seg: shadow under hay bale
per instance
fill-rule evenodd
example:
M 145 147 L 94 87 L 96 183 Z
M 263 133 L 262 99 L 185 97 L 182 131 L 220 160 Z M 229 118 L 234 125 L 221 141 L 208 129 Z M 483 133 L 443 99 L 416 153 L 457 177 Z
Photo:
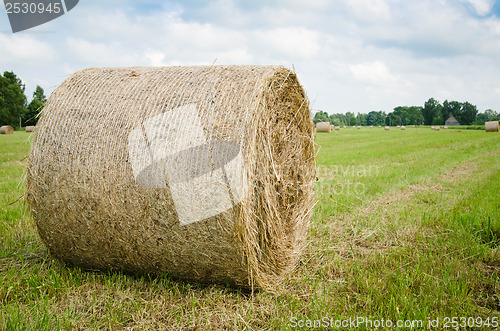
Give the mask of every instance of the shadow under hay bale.
M 332 128 L 330 122 L 318 122 L 316 125 L 316 131 L 319 132 L 323 132 L 330 133 Z
M 13 134 L 14 132 L 14 128 L 12 126 L 8 125 L 5 125 L 0 127 L 0 134 Z
M 228 283 L 239 286 L 271 289 L 294 268 L 300 255 L 312 214 L 315 165 L 313 135 L 308 100 L 294 73 L 280 66 L 198 66 L 153 68 L 147 67 L 91 69 L 76 72 L 52 93 L 37 124 L 27 169 L 26 196 L 40 235 L 53 256 L 67 263 L 85 267 L 157 274 L 167 272 L 176 277 L 195 281 Z
M 500 130 L 500 128 L 499 121 L 488 121 L 490 122 L 485 122 L 485 131 L 488 132 L 499 132 Z

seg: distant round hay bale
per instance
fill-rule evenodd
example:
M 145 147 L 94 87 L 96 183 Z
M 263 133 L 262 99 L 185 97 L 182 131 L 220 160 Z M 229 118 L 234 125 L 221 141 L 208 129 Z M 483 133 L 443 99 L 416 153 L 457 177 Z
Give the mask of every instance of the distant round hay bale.
M 25 129 L 26 132 L 34 132 L 35 128 L 35 126 L 26 126 Z
M 150 67 L 87 69 L 73 74 L 51 94 L 37 125 L 27 167 L 26 196 L 40 235 L 52 255 L 69 264 L 92 268 L 156 274 L 167 272 L 176 278 L 272 289 L 295 267 L 304 243 L 313 210 L 315 169 L 314 128 L 311 124 L 308 100 L 294 72 L 280 66 L 197 66 L 193 67 Z
M 345 129 L 346 127 L 344 124 L 343 128 Z
M 340 131 L 340 126 L 334 126 L 334 129 L 338 131 L 339 129 Z
M 361 129 L 361 126 L 357 126 L 357 129 Z
M 444 126 L 443 129 L 448 129 L 448 126 Z
M 0 127 L 0 134 L 13 134 L 14 132 L 14 128 L 12 126 L 8 125 L 5 125 Z
M 331 122 L 318 122 L 316 125 L 316 131 L 319 132 L 323 132 L 330 133 L 332 127 L 330 123 Z
M 405 130 L 406 129 L 405 126 L 401 126 L 400 128 L 401 130 Z
M 436 131 L 440 131 L 440 127 L 438 126 L 436 127 L 434 127 L 435 132 Z
M 381 125 L 379 125 L 378 128 L 381 128 Z
M 384 129 L 385 130 L 387 131 L 391 129 L 390 128 L 389 126 L 385 126 Z
M 400 128 L 400 125 L 397 125 L 397 128 Z
M 485 131 L 488 132 L 499 132 L 500 130 L 500 128 L 499 121 L 490 121 L 485 123 Z
M 436 128 L 433 126 L 431 126 L 431 130 L 434 130 Z

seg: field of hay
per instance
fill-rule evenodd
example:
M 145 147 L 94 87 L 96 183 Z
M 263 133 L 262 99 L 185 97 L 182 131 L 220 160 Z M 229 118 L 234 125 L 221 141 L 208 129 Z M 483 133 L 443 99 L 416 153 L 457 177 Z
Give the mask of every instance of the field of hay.
M 317 203 L 305 253 L 295 271 L 274 293 L 256 291 L 249 293 L 219 285 L 202 285 L 173 279 L 167 275 L 156 277 L 120 273 L 83 270 L 52 261 L 38 236 L 32 219 L 22 199 L 24 187 L 22 180 L 26 157 L 30 147 L 29 134 L 22 132 L 0 137 L 0 329 L 15 330 L 102 329 L 158 330 L 253 329 L 293 329 L 297 327 L 335 327 L 371 329 L 378 325 L 435 328 L 481 326 L 486 328 L 499 326 L 500 299 L 500 134 L 460 129 L 435 131 L 425 128 L 385 131 L 381 128 L 359 130 L 350 128 L 317 135 Z

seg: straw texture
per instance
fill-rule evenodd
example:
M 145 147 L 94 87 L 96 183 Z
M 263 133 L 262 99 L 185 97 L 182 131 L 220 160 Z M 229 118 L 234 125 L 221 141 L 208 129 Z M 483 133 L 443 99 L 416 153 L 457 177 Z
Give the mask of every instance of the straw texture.
M 4 125 L 6 126 L 1 126 L 0 129 L 0 134 L 12 134 L 14 133 L 14 129 L 13 127 L 9 125 Z
M 38 122 L 28 162 L 26 196 L 40 235 L 53 256 L 67 263 L 90 268 L 125 270 L 131 272 L 160 274 L 166 271 L 175 277 L 203 282 L 221 282 L 238 286 L 271 289 L 296 266 L 306 236 L 312 213 L 315 175 L 314 132 L 307 98 L 293 71 L 279 66 L 197 66 L 193 67 L 148 67 L 89 69 L 75 73 L 52 93 Z
M 500 128 L 499 121 L 490 121 L 485 123 L 485 131 L 488 132 L 499 132 L 500 130 Z

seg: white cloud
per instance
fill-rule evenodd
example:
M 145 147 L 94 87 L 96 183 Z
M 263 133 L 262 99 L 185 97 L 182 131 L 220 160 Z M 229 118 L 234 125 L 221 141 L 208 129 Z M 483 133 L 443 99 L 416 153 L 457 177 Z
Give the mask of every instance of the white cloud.
M 487 15 L 491 10 L 494 4 L 494 1 L 490 0 L 468 0 L 469 3 L 473 6 L 475 10 L 478 15 Z
M 369 83 L 375 85 L 383 85 L 392 84 L 396 83 L 397 79 L 390 71 L 388 67 L 383 62 L 379 61 L 375 61 L 371 62 L 363 63 L 352 65 L 348 65 L 355 79 L 363 83 Z
M 258 30 L 255 34 L 257 45 L 260 45 L 261 51 L 266 54 L 272 53 L 276 53 L 280 56 L 286 56 L 292 59 L 303 58 L 311 58 L 317 55 L 320 49 L 319 40 L 319 33 L 313 30 L 291 27 L 293 28 L 278 28 L 270 30 Z
M 57 54 L 53 47 L 47 43 L 40 41 L 29 35 L 14 35 L 0 34 L 0 43 L 1 47 L 0 56 L 0 62 L 2 65 L 6 65 L 14 63 L 24 63 L 30 65 L 46 65 L 57 60 Z
M 388 3 L 384 0 L 345 0 L 351 12 L 358 20 L 366 22 L 372 22 L 389 21 L 391 18 L 391 9 Z

